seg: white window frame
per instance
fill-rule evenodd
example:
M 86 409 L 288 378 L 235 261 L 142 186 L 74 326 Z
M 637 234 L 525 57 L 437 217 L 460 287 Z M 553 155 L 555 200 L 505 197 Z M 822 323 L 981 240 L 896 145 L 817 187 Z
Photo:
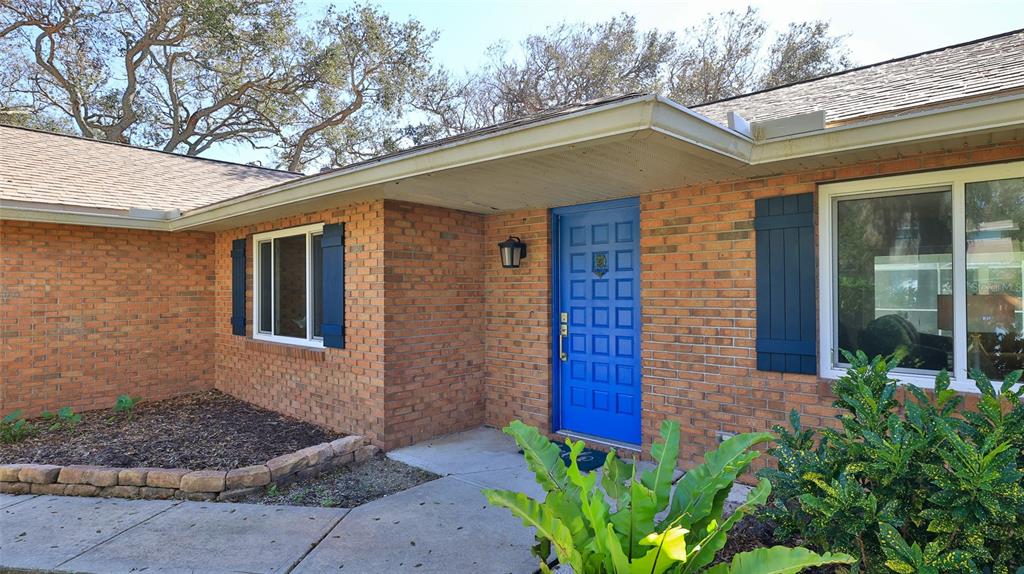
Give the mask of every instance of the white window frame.
M 818 246 L 819 264 L 819 375 L 827 379 L 835 379 L 844 375 L 847 369 L 835 361 L 836 328 L 835 321 L 836 278 L 834 274 L 837 254 L 836 236 L 833 232 L 838 201 L 852 196 L 869 197 L 949 189 L 952 194 L 953 242 L 953 341 L 955 370 L 951 373 L 951 388 L 965 392 L 978 392 L 967 372 L 966 226 L 965 217 L 965 188 L 967 183 L 1024 177 L 1024 160 L 998 164 L 867 179 L 819 185 L 818 211 L 819 231 Z M 898 370 L 891 373 L 894 379 L 923 388 L 934 388 L 935 375 Z
M 323 348 L 323 337 L 314 337 L 313 312 L 313 268 L 312 237 L 323 233 L 324 223 L 319 223 L 255 234 L 252 237 L 253 269 L 253 339 L 318 348 Z M 307 335 L 306 339 L 275 335 L 271 332 L 260 331 L 261 321 L 260 315 L 261 307 L 261 289 L 260 262 L 261 256 L 259 248 L 260 244 L 274 239 L 305 235 L 306 253 L 306 323 Z M 268 297 L 273 295 L 273 275 L 271 271 L 271 291 Z M 271 326 L 274 324 L 273 311 L 274 307 L 271 303 Z M 273 265 L 274 252 L 272 247 L 271 254 L 271 265 Z

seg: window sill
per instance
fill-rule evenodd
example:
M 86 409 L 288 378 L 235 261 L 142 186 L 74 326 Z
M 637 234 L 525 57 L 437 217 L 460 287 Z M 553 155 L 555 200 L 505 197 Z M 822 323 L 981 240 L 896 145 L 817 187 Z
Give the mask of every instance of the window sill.
M 300 359 L 309 360 L 315 362 L 323 362 L 326 357 L 325 349 L 321 346 L 301 345 L 292 344 L 276 341 L 247 338 L 245 342 L 246 348 L 254 351 Z

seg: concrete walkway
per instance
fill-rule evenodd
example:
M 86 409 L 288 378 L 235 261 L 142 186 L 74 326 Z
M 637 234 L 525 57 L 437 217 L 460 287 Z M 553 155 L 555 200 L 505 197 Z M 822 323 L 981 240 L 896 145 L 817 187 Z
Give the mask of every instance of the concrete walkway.
M 442 478 L 350 510 L 245 504 L 131 500 L 0 494 L 0 572 L 41 571 L 107 573 L 135 572 L 270 573 L 379 573 L 384 572 L 513 574 L 534 572 L 537 564 L 528 551 L 533 542 L 532 532 L 503 509 L 489 507 L 480 488 L 508 488 L 541 495 L 511 439 L 492 429 L 478 429 L 390 452 L 392 458 L 433 471 Z

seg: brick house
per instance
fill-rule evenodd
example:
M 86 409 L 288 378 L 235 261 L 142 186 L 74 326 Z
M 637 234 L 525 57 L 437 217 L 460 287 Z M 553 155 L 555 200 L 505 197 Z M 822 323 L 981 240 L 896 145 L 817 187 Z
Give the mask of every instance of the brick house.
M 844 370 L 839 348 L 887 353 L 901 347 L 909 351 L 898 376 L 926 387 L 939 369 L 950 369 L 956 388 L 970 393 L 969 367 L 997 378 L 1024 364 L 1024 32 L 1018 31 L 688 109 L 655 95 L 628 95 L 551 111 L 333 171 L 307 176 L 0 126 L 0 332 L 2 339 L 0 411 L 107 408 L 121 392 L 156 399 L 210 387 L 298 418 L 366 436 L 387 449 L 484 424 L 498 426 L 516 417 L 546 429 L 644 450 L 665 418 L 678 420 L 684 432 L 682 463 L 693 462 L 723 434 L 768 429 L 796 408 L 808 424 L 830 424 L 829 383 Z

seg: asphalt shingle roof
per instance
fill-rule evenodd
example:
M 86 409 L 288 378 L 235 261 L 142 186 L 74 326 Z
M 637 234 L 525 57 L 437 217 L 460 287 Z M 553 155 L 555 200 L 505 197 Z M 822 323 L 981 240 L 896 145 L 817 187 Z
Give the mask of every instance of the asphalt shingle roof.
M 299 174 L 155 151 L 129 146 L 0 125 L 0 199 L 121 210 L 136 208 L 163 210 L 196 208 L 297 178 Z
M 0 199 L 121 210 L 132 208 L 187 211 L 255 192 L 302 176 L 294 173 L 190 157 L 105 142 L 0 125 Z M 735 111 L 749 121 L 761 121 L 821 110 L 826 111 L 826 122 L 833 125 L 1003 94 L 1024 93 L 1024 29 L 842 72 L 815 79 L 692 107 L 696 112 L 725 125 L 728 112 Z M 381 162 L 391 157 L 406 155 L 553 119 L 577 112 L 639 97 L 644 94 L 627 94 L 556 108 L 348 166 L 339 171 Z
M 729 111 L 735 111 L 749 121 L 765 121 L 824 109 L 828 124 L 843 123 L 860 118 L 877 117 L 974 98 L 1024 91 L 1024 29 L 850 70 L 807 81 L 697 106 L 692 110 L 725 125 Z

